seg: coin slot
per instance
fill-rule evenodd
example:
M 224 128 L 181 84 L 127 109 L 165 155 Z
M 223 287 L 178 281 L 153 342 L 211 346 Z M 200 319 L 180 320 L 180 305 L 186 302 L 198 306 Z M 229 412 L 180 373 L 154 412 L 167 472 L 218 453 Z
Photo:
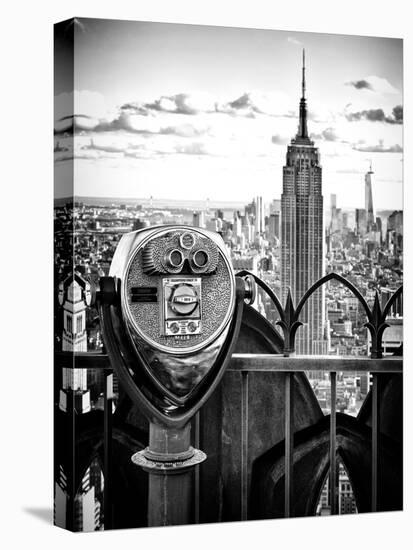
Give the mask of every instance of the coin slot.
M 130 291 L 131 293 L 131 302 L 134 303 L 148 303 L 146 302 L 152 303 L 158 301 L 157 293 L 158 291 L 157 287 L 131 287 Z
M 180 316 L 186 316 L 191 315 L 195 311 L 198 306 L 199 302 L 199 298 L 195 288 L 189 284 L 178 284 L 173 290 L 170 299 L 170 307 L 174 313 Z

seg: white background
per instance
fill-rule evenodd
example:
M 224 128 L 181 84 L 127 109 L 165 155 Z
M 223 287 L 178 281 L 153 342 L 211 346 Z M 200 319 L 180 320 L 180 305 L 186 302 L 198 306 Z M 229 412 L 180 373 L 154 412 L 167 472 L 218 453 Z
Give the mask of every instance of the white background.
M 0 364 L 1 372 L 0 427 L 0 544 L 4 549 L 29 547 L 52 548 L 111 548 L 117 546 L 162 548 L 195 546 L 199 548 L 228 547 L 311 548 L 410 548 L 412 528 L 412 461 L 411 412 L 410 338 L 406 338 L 405 385 L 406 434 L 405 471 L 405 512 L 342 517 L 268 521 L 175 528 L 117 531 L 103 533 L 74 535 L 50 526 L 52 511 L 52 243 L 53 174 L 52 155 L 53 94 L 52 77 L 52 26 L 54 22 L 75 16 L 180 22 L 294 30 L 401 37 L 405 39 L 405 151 L 412 151 L 412 33 L 408 2 L 396 0 L 391 2 L 348 0 L 341 2 L 315 0 L 284 2 L 206 0 L 202 2 L 190 1 L 88 1 L 48 2 L 10 2 L 2 6 L 1 51 L 1 184 L 0 221 L 1 225 Z M 410 232 L 412 159 L 405 157 L 406 281 L 409 277 L 411 262 Z M 411 323 L 407 306 L 405 335 L 409 334 Z M 408 287 L 405 300 L 408 305 L 411 291 Z

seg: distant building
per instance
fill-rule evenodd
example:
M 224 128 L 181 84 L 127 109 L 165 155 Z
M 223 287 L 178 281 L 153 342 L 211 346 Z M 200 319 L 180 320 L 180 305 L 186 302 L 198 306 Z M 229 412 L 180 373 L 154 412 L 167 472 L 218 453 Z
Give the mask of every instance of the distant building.
M 356 231 L 358 235 L 363 237 L 366 234 L 367 230 L 367 221 L 366 210 L 364 209 L 356 209 L 356 215 L 355 213 L 356 221 Z
M 338 499 L 338 512 L 340 515 L 347 514 L 353 514 L 357 513 L 357 509 L 355 497 L 349 477 L 343 465 L 338 461 L 338 489 L 337 493 Z M 323 516 L 331 514 L 331 509 L 329 485 L 330 480 L 328 475 L 321 493 L 317 508 L 316 514 Z
M 248 245 L 252 243 L 254 239 L 254 227 L 251 223 L 250 219 L 250 215 L 247 214 L 241 218 L 242 226 L 242 232 L 245 237 L 246 244 Z
M 403 343 L 403 317 L 387 317 L 386 322 L 389 326 L 385 330 L 383 334 L 382 341 L 382 350 L 383 356 L 387 356 L 392 355 L 398 352 L 400 347 Z M 368 333 L 368 352 L 371 353 L 371 340 L 370 333 Z
M 343 218 L 341 209 L 337 207 L 337 198 L 336 194 L 330 194 L 330 202 L 331 206 L 330 211 L 330 231 L 333 233 L 337 231 L 341 231 L 343 225 L 342 220 Z
M 328 314 L 327 312 L 328 319 L 331 324 L 331 327 L 333 331 L 340 335 L 352 335 L 352 322 L 347 316 L 343 316 L 343 310 L 338 309 L 336 310 L 332 309 L 328 309 Z
M 257 275 L 258 275 L 259 258 L 257 254 L 256 256 L 241 256 L 232 258 L 232 264 L 235 272 L 243 270 L 247 270 Z
M 338 494 L 339 498 L 339 503 L 338 507 L 340 515 L 347 514 L 352 514 L 357 513 L 357 508 L 354 493 L 347 472 L 340 462 L 339 471 L 339 490 Z
M 63 466 L 59 465 L 58 477 L 55 486 L 54 511 L 54 524 L 65 529 L 69 524 L 74 531 L 88 532 L 98 530 L 103 527 L 103 509 L 101 499 L 104 483 L 102 471 L 97 460 L 94 460 L 86 470 L 77 493 L 73 498 L 73 507 L 69 508 L 68 486 L 66 477 Z M 73 517 L 68 517 L 68 514 L 73 514 Z
M 265 228 L 265 218 L 264 214 L 263 201 L 262 197 L 258 196 L 256 199 L 256 208 L 255 229 L 257 234 L 259 235 L 263 235 Z
M 305 68 L 303 51 L 302 90 L 298 132 L 288 147 L 285 165 L 283 169 L 283 191 L 281 201 L 281 274 L 282 298 L 285 303 L 289 287 L 290 288 L 295 305 L 313 283 L 323 276 L 323 215 L 322 172 L 318 150 L 308 136 L 307 121 L 307 109 L 305 95 Z M 301 319 L 304 325 L 298 329 L 296 339 L 296 351 L 300 354 L 314 354 L 327 353 L 327 342 L 323 339 L 324 311 L 324 287 L 312 294 L 302 312 Z
M 280 225 L 281 217 L 280 212 L 271 213 L 268 219 L 268 238 L 271 239 L 275 239 L 273 238 L 279 239 L 280 237 Z
M 246 205 L 245 206 L 245 215 L 247 216 L 251 216 L 255 222 L 257 206 L 254 198 L 252 201 L 252 202 Z
M 279 213 L 281 210 L 281 200 L 279 199 L 273 199 L 271 203 L 270 204 L 270 215 L 272 214 Z
M 390 231 L 394 231 L 398 234 L 403 235 L 403 211 L 401 210 L 397 210 L 399 211 L 394 211 L 388 218 L 387 230 Z
M 360 396 L 363 398 L 368 394 L 370 385 L 369 374 L 364 372 L 359 374 L 359 382 Z
M 149 227 L 149 221 L 138 218 L 139 219 L 136 219 L 133 225 L 132 230 L 133 231 L 139 230 L 144 228 Z
M 62 351 L 87 351 L 86 316 L 86 293 L 90 291 L 90 284 L 76 272 L 68 276 L 59 286 L 59 298 L 63 308 L 63 320 Z M 90 393 L 87 387 L 87 369 L 71 369 L 63 368 L 62 381 L 62 389 L 60 390 L 59 407 L 63 412 L 71 412 L 72 408 L 79 414 L 87 413 L 91 410 L 90 397 Z
M 193 213 L 193 221 L 192 225 L 195 227 L 204 228 L 206 227 L 205 220 L 205 215 L 204 211 L 197 211 Z
M 102 523 L 102 507 L 99 498 L 103 489 L 103 476 L 97 460 L 91 463 L 84 473 L 80 487 L 75 495 L 70 494 L 73 484 L 74 472 L 66 472 L 64 464 L 59 464 L 55 484 L 54 516 L 56 525 L 64 528 L 70 525 L 74 531 L 93 531 L 100 528 Z M 86 310 L 90 295 L 90 283 L 76 271 L 60 283 L 58 289 L 59 301 L 63 309 L 63 320 L 62 351 L 82 352 L 87 351 Z M 59 394 L 59 409 L 74 418 L 78 415 L 90 412 L 91 408 L 90 392 L 88 388 L 87 369 L 62 368 L 62 388 Z M 68 505 L 72 502 L 73 506 Z
M 403 299 L 402 295 L 399 295 L 394 302 L 391 307 L 389 312 L 391 317 L 403 317 Z M 388 288 L 383 286 L 380 290 L 381 307 L 383 310 L 388 301 L 394 293 L 395 289 Z
M 388 218 L 387 222 L 386 241 L 386 245 L 392 255 L 397 256 L 402 254 L 403 248 L 403 211 L 399 210 L 393 212 Z
M 242 223 L 240 215 L 241 214 L 237 211 L 234 212 L 233 225 L 233 231 L 234 235 L 237 239 L 241 237 L 242 233 Z
M 365 175 L 365 200 L 366 222 L 367 232 L 372 231 L 375 223 L 375 218 L 373 204 L 372 181 L 372 177 L 374 173 L 370 163 L 370 169 Z

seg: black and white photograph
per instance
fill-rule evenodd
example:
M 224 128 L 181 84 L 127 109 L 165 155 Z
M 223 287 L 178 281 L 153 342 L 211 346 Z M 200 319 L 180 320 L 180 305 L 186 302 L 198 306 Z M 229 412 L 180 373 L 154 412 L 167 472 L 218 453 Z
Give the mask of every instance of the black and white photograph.
M 328 516 L 403 511 L 403 39 L 397 38 L 112 19 L 72 18 L 54 26 L 54 377 L 54 525 L 79 532 L 270 519 L 298 518 Z

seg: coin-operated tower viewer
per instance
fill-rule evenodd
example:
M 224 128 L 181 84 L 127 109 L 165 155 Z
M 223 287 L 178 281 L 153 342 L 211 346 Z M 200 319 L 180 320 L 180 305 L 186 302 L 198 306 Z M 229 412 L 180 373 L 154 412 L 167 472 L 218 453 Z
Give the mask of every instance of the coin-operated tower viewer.
M 133 462 L 149 472 L 148 524 L 153 526 L 191 523 L 193 519 L 192 482 L 194 467 L 206 459 L 206 454 L 190 445 L 190 420 L 210 396 L 221 380 L 234 348 L 240 329 L 244 302 L 253 303 L 256 294 L 255 283 L 251 277 L 235 277 L 225 245 L 218 234 L 198 228 L 182 226 L 160 226 L 140 230 L 123 236 L 114 255 L 109 276 L 101 278 L 98 302 L 105 345 L 112 365 L 125 391 L 147 417 L 150 423 L 149 446 L 132 457 Z

